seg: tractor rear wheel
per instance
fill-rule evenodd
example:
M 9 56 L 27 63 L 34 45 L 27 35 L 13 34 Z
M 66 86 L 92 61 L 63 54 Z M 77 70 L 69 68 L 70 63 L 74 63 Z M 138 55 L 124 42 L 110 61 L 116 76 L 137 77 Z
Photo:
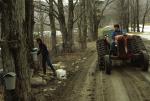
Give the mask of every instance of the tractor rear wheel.
M 146 52 L 142 52 L 143 56 L 143 69 L 142 70 L 146 72 L 148 71 L 149 67 L 149 56 Z
M 107 53 L 108 49 L 106 48 L 107 46 L 106 47 L 105 43 L 104 39 L 101 39 L 97 40 L 97 44 L 96 42 L 97 47 L 98 59 L 98 64 L 97 64 L 99 69 L 102 70 L 104 70 L 104 57 L 108 52 Z
M 105 70 L 105 73 L 109 75 L 111 74 L 111 63 L 110 56 L 109 55 L 105 55 L 104 58 L 105 63 L 104 61 L 105 65 L 104 63 Z

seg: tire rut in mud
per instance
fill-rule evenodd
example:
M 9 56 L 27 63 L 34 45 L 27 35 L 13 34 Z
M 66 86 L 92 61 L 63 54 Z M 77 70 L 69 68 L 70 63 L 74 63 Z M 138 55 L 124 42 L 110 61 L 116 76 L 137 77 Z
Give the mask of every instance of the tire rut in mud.
M 140 70 L 132 69 L 124 68 L 126 69 L 117 69 L 113 71 L 112 75 L 107 75 L 103 72 L 97 72 L 96 75 L 96 84 L 94 85 L 95 87 L 95 100 L 92 101 L 150 101 L 150 81 L 147 80 L 142 74 Z
M 93 88 L 94 90 L 93 86 L 93 82 L 95 73 L 95 70 L 94 70 L 96 66 L 96 53 L 92 53 L 94 54 L 90 56 L 87 62 L 83 64 L 82 70 L 79 70 L 81 71 L 77 73 L 68 84 L 68 85 L 64 92 L 63 97 L 58 101 L 95 101 L 90 99 L 94 99 L 93 96 L 93 91 L 94 93 Z
M 138 93 L 140 98 L 140 100 L 138 101 L 150 101 L 150 82 L 148 81 L 147 80 L 141 73 L 141 72 L 137 70 L 133 70 L 129 69 L 131 70 L 124 70 L 124 72 L 126 75 L 127 77 L 128 75 L 128 79 L 129 77 L 131 82 L 132 80 L 132 84 L 137 88 L 137 92 L 135 93 Z
M 140 95 L 140 92 L 138 88 L 133 80 L 132 78 L 131 80 L 131 78 L 127 73 L 122 70 L 121 70 L 117 72 L 121 73 L 120 74 L 121 79 L 122 77 L 122 81 L 125 87 L 127 92 L 128 92 L 128 94 L 130 101 L 143 101 Z

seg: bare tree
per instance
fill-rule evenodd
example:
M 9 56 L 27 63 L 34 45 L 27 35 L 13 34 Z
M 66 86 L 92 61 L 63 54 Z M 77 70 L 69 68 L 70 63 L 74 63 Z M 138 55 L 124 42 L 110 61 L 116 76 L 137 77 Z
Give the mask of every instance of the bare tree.
M 136 15 L 137 27 L 137 32 L 140 32 L 140 27 L 139 24 L 140 26 L 139 17 L 139 8 L 140 10 L 139 6 L 140 8 L 139 4 L 139 0 L 136 0 Z
M 137 1 L 133 0 L 130 0 L 130 18 L 131 28 L 131 32 L 133 28 L 134 33 L 136 30 L 136 12 L 135 14 L 136 10 L 136 7 L 135 2 Z
M 63 42 L 63 46 L 64 52 L 72 52 L 73 50 L 74 41 L 73 38 L 73 29 L 74 23 L 75 23 L 77 19 L 74 19 L 74 11 L 75 7 L 78 2 L 78 0 L 76 0 L 74 3 L 74 0 L 68 0 L 68 8 L 67 6 L 68 11 L 68 15 L 67 19 L 68 18 L 67 20 L 66 17 L 64 9 L 65 7 L 62 0 L 58 0 L 58 2 L 54 1 L 56 0 L 52 0 L 50 1 L 46 1 L 50 3 L 51 2 L 55 4 L 54 7 L 55 5 L 56 9 L 53 9 L 53 16 L 58 20 L 60 27 L 61 33 L 62 31 Z M 42 5 L 46 7 L 45 9 L 43 9 L 44 12 L 49 13 L 49 9 L 48 8 L 50 8 L 50 5 L 46 6 L 48 5 Z
M 148 0 L 147 1 L 145 5 L 145 8 L 142 21 L 142 32 L 144 32 L 145 20 L 146 17 L 150 10 L 150 6 L 148 5 L 150 5 L 150 1 Z
M 31 92 L 29 76 L 29 65 L 27 55 L 28 57 L 28 49 L 26 41 L 27 37 L 26 25 L 25 23 L 26 19 L 25 10 L 25 0 L 3 0 L 6 6 L 5 7 L 2 11 L 2 20 L 1 18 L 2 24 L 2 38 L 1 42 L 2 48 L 2 52 L 3 68 L 5 73 L 11 72 L 14 71 L 17 75 L 16 87 L 17 87 L 14 92 L 15 92 L 14 95 L 7 91 L 5 93 L 5 100 L 8 101 L 30 101 L 30 94 Z
M 53 0 L 49 0 L 48 4 L 49 2 L 49 17 L 50 21 L 51 33 L 52 46 L 52 50 L 53 54 L 56 54 L 57 51 L 56 46 L 57 42 L 56 37 L 56 28 L 55 23 L 54 10 Z
M 102 19 L 104 15 L 104 13 L 106 9 L 114 0 L 98 1 L 100 0 L 88 0 L 88 5 L 87 3 L 88 7 L 88 35 L 90 40 L 96 40 L 98 37 L 98 29 Z
M 77 9 L 79 19 L 77 22 L 79 34 L 79 44 L 81 49 L 84 50 L 87 48 L 87 1 L 85 0 L 80 0 L 78 9 Z M 79 17 L 81 14 L 83 16 Z
M 26 19 L 25 23 L 26 21 L 26 25 L 25 29 L 26 27 L 27 38 L 26 43 L 27 41 L 28 49 L 28 63 L 30 64 L 30 68 L 35 68 L 35 67 L 32 57 L 30 53 L 32 50 L 34 46 L 33 37 L 34 23 L 34 11 L 33 0 L 25 0 L 25 6 L 26 14 L 25 12 L 26 16 L 25 14 Z
M 74 20 L 74 9 L 78 1 L 79 0 L 76 0 L 75 4 L 73 1 L 75 0 L 68 0 L 68 20 L 66 24 L 66 20 L 65 18 L 64 7 L 63 2 L 62 0 L 58 0 L 58 3 L 54 2 L 56 4 L 58 12 L 56 12 L 56 17 L 58 20 L 60 25 L 60 29 L 62 33 L 63 39 L 63 44 L 64 52 L 72 52 L 73 50 L 74 41 L 73 36 L 73 26 L 75 21 Z
M 121 26 L 122 29 L 127 31 L 128 33 L 129 29 L 129 23 L 130 25 L 129 20 L 130 20 L 129 17 L 130 19 L 129 15 L 130 17 L 129 12 L 129 0 L 117 0 L 116 2 L 116 6 L 117 10 L 116 8 L 118 15 L 117 14 L 118 18 L 118 22 Z
M 35 17 L 34 15 L 35 21 L 38 25 L 39 23 L 39 32 L 42 39 L 44 42 L 44 34 L 43 36 L 44 32 L 43 34 L 44 30 L 44 25 L 48 24 L 44 22 L 48 21 L 47 20 L 48 14 L 48 9 L 46 12 L 45 9 L 46 6 L 42 6 L 44 5 L 42 1 L 40 0 L 35 2 L 34 3 L 35 7 L 34 11 L 35 9 Z M 50 25 L 50 24 L 49 23 L 49 25 Z
M 56 32 L 55 17 L 55 9 L 54 5 L 53 0 L 45 0 L 47 1 L 39 4 L 38 2 L 35 2 L 36 7 L 35 5 L 36 11 L 37 13 L 42 14 L 42 16 L 41 14 L 42 19 L 37 19 L 39 23 L 40 21 L 41 29 L 42 33 L 44 30 L 44 25 L 50 26 L 51 32 L 52 47 L 52 53 L 55 54 L 56 54 L 57 49 L 56 48 L 57 41 L 56 38 Z M 49 21 L 47 24 L 47 17 L 49 17 Z M 45 18 L 44 16 L 45 14 Z

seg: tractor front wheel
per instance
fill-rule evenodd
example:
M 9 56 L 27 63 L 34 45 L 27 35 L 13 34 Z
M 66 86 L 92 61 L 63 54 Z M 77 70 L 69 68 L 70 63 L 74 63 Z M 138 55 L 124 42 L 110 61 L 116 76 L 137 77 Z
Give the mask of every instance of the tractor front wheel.
M 105 63 L 104 65 L 105 67 L 105 73 L 109 75 L 111 74 L 111 63 L 110 56 L 109 55 L 105 55 L 104 59 Z

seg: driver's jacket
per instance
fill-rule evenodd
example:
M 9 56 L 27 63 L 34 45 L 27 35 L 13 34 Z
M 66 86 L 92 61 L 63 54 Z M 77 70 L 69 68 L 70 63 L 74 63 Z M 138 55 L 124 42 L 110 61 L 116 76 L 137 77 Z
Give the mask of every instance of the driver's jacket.
M 117 31 L 112 32 L 112 38 L 114 42 L 115 40 L 115 36 L 120 35 L 124 35 L 121 33 L 123 32 L 119 30 Z

